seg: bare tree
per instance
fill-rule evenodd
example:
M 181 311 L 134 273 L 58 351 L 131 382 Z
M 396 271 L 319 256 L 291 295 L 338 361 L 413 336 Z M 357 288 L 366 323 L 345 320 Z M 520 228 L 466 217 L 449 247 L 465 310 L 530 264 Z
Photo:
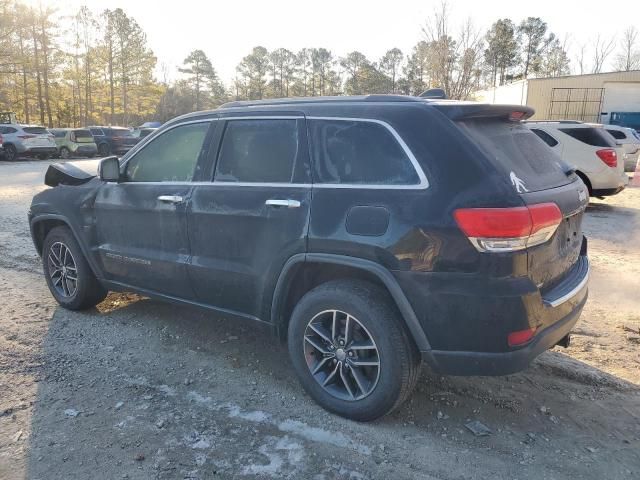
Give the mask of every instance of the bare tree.
M 607 59 L 611 54 L 615 47 L 615 36 L 608 39 L 603 38 L 599 33 L 593 43 L 594 50 L 593 51 L 593 64 L 592 73 L 601 73 L 604 65 Z
M 640 68 L 640 49 L 638 46 L 638 37 L 639 33 L 635 26 L 629 26 L 625 31 L 620 42 L 620 53 L 617 54 L 615 66 L 616 70 L 627 71 L 635 70 Z

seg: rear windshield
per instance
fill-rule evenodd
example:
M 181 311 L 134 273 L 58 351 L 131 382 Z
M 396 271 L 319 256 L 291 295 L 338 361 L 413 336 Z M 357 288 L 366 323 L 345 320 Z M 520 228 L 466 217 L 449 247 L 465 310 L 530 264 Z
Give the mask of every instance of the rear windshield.
M 47 128 L 43 127 L 23 127 L 24 132 L 30 134 L 48 134 Z
M 127 129 L 121 128 L 111 128 L 110 131 L 112 136 L 124 137 L 128 137 L 133 136 L 131 131 Z
M 91 132 L 88 130 L 74 130 L 74 132 L 73 132 L 76 138 L 91 138 L 92 136 Z
M 560 131 L 583 143 L 596 147 L 601 147 L 610 148 L 615 146 L 599 128 L 559 128 Z
M 461 127 L 484 152 L 489 160 L 497 167 L 498 171 L 504 174 L 508 182 L 513 183 L 514 176 L 521 180 L 526 191 L 537 191 L 556 187 L 567 184 L 571 181 L 565 172 L 570 169 L 555 153 L 547 144 L 522 124 L 495 119 L 479 119 L 457 122 Z

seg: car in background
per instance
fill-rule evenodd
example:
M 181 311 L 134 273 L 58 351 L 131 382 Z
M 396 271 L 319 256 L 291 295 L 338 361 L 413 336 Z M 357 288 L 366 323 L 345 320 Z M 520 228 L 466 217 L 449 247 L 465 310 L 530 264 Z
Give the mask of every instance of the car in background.
M 57 148 L 52 134 L 44 126 L 13 124 L 0 124 L 0 134 L 3 138 L 4 157 L 8 161 L 15 161 L 19 156 L 36 157 L 42 159 L 46 159 L 57 153 Z
M 139 139 L 133 136 L 132 132 L 128 128 L 122 127 L 90 126 L 88 128 L 93 137 L 98 149 L 99 156 L 107 156 L 113 154 L 118 155 L 122 155 L 129 151 L 134 146 L 138 143 Z
M 631 128 L 637 132 L 640 132 L 640 112 L 611 112 L 609 118 L 609 124 L 614 125 Z
M 97 146 L 90 131 L 86 129 L 61 128 L 48 130 L 53 134 L 58 150 L 57 154 L 60 158 L 67 159 L 73 156 L 81 156 L 91 158 L 97 154 Z
M 636 131 L 631 128 L 614 125 L 604 125 L 605 130 L 615 139 L 617 145 L 621 146 L 625 150 L 624 165 L 624 169 L 626 172 L 635 171 L 639 156 L 640 156 L 640 136 Z
M 3 140 L 2 135 L 0 135 L 0 158 L 2 158 L 4 157 Z
M 139 139 L 140 140 L 144 138 L 159 129 L 155 127 L 136 127 L 132 132 L 133 136 Z
M 541 139 L 567 164 L 579 175 L 588 188 L 590 196 L 602 197 L 617 194 L 625 188 L 628 182 L 628 178 L 624 172 L 624 150 L 616 144 L 614 138 L 600 126 L 592 125 L 577 121 L 528 121 L 525 125 Z

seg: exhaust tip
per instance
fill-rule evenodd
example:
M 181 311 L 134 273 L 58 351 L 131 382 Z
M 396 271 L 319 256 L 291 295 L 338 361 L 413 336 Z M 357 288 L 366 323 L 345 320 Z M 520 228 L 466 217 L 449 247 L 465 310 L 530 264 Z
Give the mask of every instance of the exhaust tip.
M 562 338 L 556 345 L 560 346 L 564 348 L 568 348 L 570 346 L 571 340 L 571 334 L 568 334 Z

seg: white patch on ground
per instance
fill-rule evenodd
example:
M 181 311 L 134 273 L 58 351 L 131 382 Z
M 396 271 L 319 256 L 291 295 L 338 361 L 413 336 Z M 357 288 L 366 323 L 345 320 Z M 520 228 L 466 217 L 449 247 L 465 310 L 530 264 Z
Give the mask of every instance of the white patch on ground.
M 236 417 L 244 419 L 250 421 L 258 423 L 265 423 L 270 419 L 270 415 L 264 412 L 260 411 L 253 411 L 245 412 L 240 409 L 237 405 L 229 405 L 229 417 Z
M 292 440 L 287 436 L 281 438 L 273 437 L 267 437 L 268 443 L 261 445 L 257 451 L 268 459 L 268 463 L 264 464 L 250 464 L 244 467 L 242 471 L 243 475 L 257 475 L 281 478 L 280 474 L 284 466 L 288 472 L 294 469 L 302 462 L 304 454 L 302 445 Z
M 315 442 L 329 444 L 340 447 L 352 449 L 362 454 L 371 455 L 371 450 L 368 446 L 357 443 L 345 435 L 339 432 L 333 432 L 319 428 L 312 427 L 302 422 L 291 420 L 285 420 L 277 425 L 279 430 L 285 432 L 292 433 L 307 440 Z
M 175 396 L 176 394 L 175 389 L 172 388 L 165 384 L 156 387 L 158 391 L 159 391 L 169 396 Z
M 196 465 L 201 466 L 205 464 L 207 459 L 207 457 L 206 455 L 202 453 L 199 453 L 195 455 L 195 461 Z
M 189 391 L 187 394 L 187 398 L 190 400 L 200 404 L 205 404 L 210 403 L 212 399 L 211 398 L 210 396 L 205 397 L 197 392 L 195 391 Z

